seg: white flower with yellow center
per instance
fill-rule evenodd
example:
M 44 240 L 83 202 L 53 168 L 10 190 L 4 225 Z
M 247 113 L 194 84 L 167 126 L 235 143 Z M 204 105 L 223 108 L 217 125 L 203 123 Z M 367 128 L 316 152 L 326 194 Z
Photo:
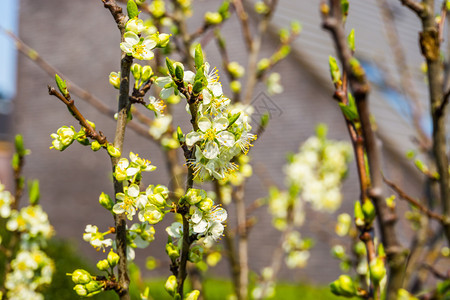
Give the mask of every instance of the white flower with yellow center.
M 122 51 L 135 58 L 141 60 L 150 60 L 154 58 L 154 54 L 151 50 L 156 47 L 157 43 L 152 37 L 140 38 L 135 32 L 129 31 L 124 34 L 124 42 L 120 43 L 120 47 Z
M 52 147 L 50 147 L 50 149 L 54 148 L 57 150 L 62 151 L 68 147 L 74 141 L 74 137 L 76 133 L 73 127 L 62 126 L 62 127 L 57 130 L 57 133 L 52 133 L 51 136 L 53 139 L 52 143 Z
M 191 216 L 190 223 L 192 232 L 204 237 L 205 237 L 204 243 L 209 244 L 218 239 L 223 235 L 224 227 L 223 223 L 227 220 L 227 214 L 226 210 L 218 206 L 214 206 L 211 210 L 207 211 L 203 211 L 197 207 L 193 205 L 193 212 Z
M 89 242 L 98 252 L 101 248 L 105 253 L 105 247 L 109 247 L 113 244 L 111 239 L 105 239 L 103 233 L 99 232 L 99 230 L 97 226 L 88 224 L 85 229 L 86 234 L 85 232 L 83 235 L 83 239 L 87 242 Z
M 117 193 L 116 195 L 117 203 L 113 207 L 112 211 L 116 214 L 125 213 L 128 219 L 132 220 L 136 212 L 136 202 L 138 202 L 140 197 L 145 197 L 144 195 L 140 195 L 140 191 L 139 186 L 135 184 L 131 184 L 130 186 L 124 188 L 124 193 Z
M 9 191 L 6 191 L 5 192 L 4 187 L 1 183 L 0 185 L 0 216 L 3 218 L 7 218 L 10 216 L 11 212 L 11 206 L 10 206 L 14 198 Z
M 220 150 L 219 146 L 232 147 L 235 141 L 234 135 L 226 130 L 229 124 L 228 119 L 223 117 L 216 119 L 212 122 L 206 117 L 201 117 L 198 121 L 198 125 L 200 132 L 191 132 L 187 134 L 186 139 L 186 143 L 188 147 L 192 147 L 196 142 L 200 141 L 204 141 L 204 145 L 202 145 L 203 155 L 208 159 L 212 159 L 216 158 L 219 154 Z
M 164 116 L 164 110 L 166 107 L 166 105 L 163 100 L 157 100 L 155 97 L 151 96 L 149 98 L 149 103 L 146 107 L 154 112 L 156 117 L 163 116 Z

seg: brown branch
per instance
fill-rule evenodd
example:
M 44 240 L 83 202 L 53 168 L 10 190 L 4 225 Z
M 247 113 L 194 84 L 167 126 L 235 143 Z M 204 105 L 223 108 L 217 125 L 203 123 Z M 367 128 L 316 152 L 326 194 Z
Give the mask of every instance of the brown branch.
M 248 19 L 248 15 L 245 10 L 242 3 L 242 0 L 232 0 L 232 3 L 235 9 L 237 16 L 238 16 L 244 37 L 245 44 L 248 50 L 252 49 L 252 36 L 249 25 Z
M 409 8 L 413 11 L 418 15 L 422 15 L 425 10 L 423 5 L 420 3 L 413 0 L 400 0 L 401 4 Z
M 329 6 L 323 1 L 321 6 L 322 10 L 323 28 L 329 31 L 334 41 L 337 53 L 344 70 L 348 75 L 349 83 L 355 99 L 360 120 L 365 149 L 369 166 L 370 174 L 370 186 L 365 197 L 369 197 L 375 206 L 380 229 L 382 242 L 385 247 L 390 268 L 387 290 L 387 299 L 394 299 L 402 285 L 405 257 L 403 250 L 397 239 L 394 226 L 396 217 L 387 206 L 382 196 L 382 185 L 381 166 L 379 156 L 379 150 L 377 146 L 374 133 L 371 126 L 370 115 L 368 104 L 368 98 L 369 86 L 362 67 L 358 63 L 351 66 L 352 58 L 352 54 L 347 44 L 347 40 L 345 34 L 342 19 L 341 0 L 328 0 Z
M 78 109 L 75 105 L 73 99 L 70 99 L 70 94 L 67 98 L 60 93 L 54 88 L 50 86 L 48 86 L 49 95 L 53 95 L 63 102 L 67 107 L 74 117 L 78 121 L 81 126 L 85 128 L 86 136 L 87 136 L 97 141 L 102 145 L 108 144 L 109 143 L 106 138 L 101 131 L 97 133 Z
M 385 178 L 383 178 L 384 182 L 393 190 L 398 194 L 401 199 L 405 200 L 412 205 L 418 209 L 429 217 L 436 220 L 445 225 L 450 224 L 450 220 L 448 220 L 442 215 L 435 213 L 415 199 L 410 196 L 405 192 L 398 186 L 393 182 Z
M 35 63 L 50 76 L 52 77 L 56 74 L 58 74 L 63 78 L 67 79 L 67 86 L 70 91 L 81 99 L 85 101 L 96 109 L 102 114 L 107 116 L 111 119 L 114 119 L 115 110 L 110 108 L 103 103 L 100 99 L 93 95 L 89 92 L 83 89 L 66 77 L 63 73 L 59 71 L 40 56 L 38 52 L 37 52 L 26 44 L 20 39 L 11 32 L 9 31 L 5 31 L 16 43 L 16 47 L 19 51 L 30 59 Z M 142 127 L 132 120 L 128 122 L 127 126 L 134 131 L 139 135 L 148 139 L 155 142 L 152 136 L 149 134 L 148 129 Z

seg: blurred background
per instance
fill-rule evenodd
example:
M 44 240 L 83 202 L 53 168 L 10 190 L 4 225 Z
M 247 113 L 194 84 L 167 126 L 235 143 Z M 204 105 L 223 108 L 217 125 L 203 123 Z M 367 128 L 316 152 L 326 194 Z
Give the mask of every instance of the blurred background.
M 90 245 L 82 240 L 82 235 L 87 224 L 94 224 L 104 229 L 114 224 L 111 215 L 97 203 L 101 191 L 113 195 L 109 157 L 104 152 L 95 153 L 76 144 L 62 152 L 49 149 L 51 142 L 50 134 L 63 125 L 78 125 L 61 102 L 47 94 L 47 85 L 55 85 L 53 78 L 27 57 L 16 52 L 13 41 L 0 31 L 0 179 L 10 187 L 12 182 L 9 167 L 13 134 L 23 134 L 26 147 L 31 150 L 31 155 L 27 156 L 23 174 L 28 178 L 41 180 L 41 204 L 47 212 L 58 237 L 69 241 L 84 255 L 93 261 L 102 257 Z M 270 124 L 251 151 L 254 175 L 245 188 L 247 205 L 268 194 L 268 181 L 282 188 L 284 184 L 283 168 L 287 153 L 297 152 L 300 144 L 314 133 L 314 129 L 319 122 L 329 125 L 329 139 L 349 141 L 344 120 L 338 107 L 332 97 L 334 89 L 328 72 L 328 55 L 336 55 L 330 37 L 322 29 L 317 0 L 309 1 L 280 0 L 269 30 L 270 34 L 264 39 L 261 58 L 272 54 L 278 43 L 278 30 L 296 19 L 304 26 L 302 32 L 293 44 L 292 54 L 274 68 L 281 74 L 282 94 L 267 96 L 264 84 L 257 87 L 254 104 L 259 113 L 270 112 Z M 356 28 L 356 56 L 362 61 L 372 85 L 370 102 L 383 155 L 383 173 L 414 195 L 421 194 L 421 183 L 418 173 L 405 156 L 406 151 L 418 148 L 419 136 L 430 136 L 430 122 L 425 113 L 427 94 L 424 76 L 420 68 L 422 60 L 417 42 L 419 23 L 416 17 L 396 0 L 384 1 L 351 1 L 347 29 Z M 120 69 L 120 34 L 112 17 L 99 0 L 1 0 L 0 5 L 0 26 L 15 33 L 61 74 L 100 99 L 111 109 L 117 108 L 117 92 L 108 82 L 109 73 Z M 339 212 L 346 211 L 352 214 L 354 201 L 359 197 L 356 171 L 353 162 L 343 189 L 344 197 L 342 208 L 333 216 L 317 213 L 307 208 L 306 222 L 301 231 L 302 236 L 314 238 L 315 246 L 305 269 L 291 271 L 283 267 L 280 277 L 287 280 L 326 284 L 335 279 L 339 272 L 339 262 L 329 255 L 331 245 L 339 242 L 334 233 L 335 220 Z M 271 219 L 264 207 L 254 212 L 258 222 L 250 234 L 250 268 L 257 272 L 271 263 L 271 255 L 278 241 L 278 233 L 271 225 Z M 131 150 L 150 160 L 159 168 L 147 176 L 147 182 L 154 184 L 167 184 L 169 180 L 161 148 L 128 129 L 124 150 L 125 157 Z M 151 255 L 160 260 L 161 268 L 145 274 L 169 276 L 169 260 L 163 249 L 167 238 L 164 230 L 170 220 L 156 225 L 156 240 L 144 251 L 137 251 L 138 263 L 145 261 L 145 257 Z M 246 65 L 247 56 L 237 16 L 233 15 L 222 27 L 231 60 Z M 114 136 L 115 122 L 81 100 L 74 97 L 81 112 L 109 137 Z M 191 33 L 201 26 L 204 12 L 217 10 L 222 2 L 217 0 L 194 0 L 194 14 L 187 23 Z M 204 48 L 210 65 L 218 67 L 225 92 L 229 92 L 226 76 L 221 72 L 221 61 L 217 45 L 210 41 Z M 174 116 L 182 124 L 187 124 L 188 120 L 182 104 Z M 222 262 L 215 274 L 226 274 L 227 265 Z M 409 230 L 407 225 L 401 225 L 399 229 L 406 236 Z M 390 36 L 386 32 L 397 33 Z

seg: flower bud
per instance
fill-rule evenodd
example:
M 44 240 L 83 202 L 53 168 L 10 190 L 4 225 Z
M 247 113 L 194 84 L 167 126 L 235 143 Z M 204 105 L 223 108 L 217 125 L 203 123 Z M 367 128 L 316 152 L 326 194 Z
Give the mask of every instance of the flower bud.
M 237 62 L 230 62 L 227 67 L 228 69 L 228 70 L 234 78 L 239 78 L 243 76 L 245 72 L 245 71 L 244 67 Z
M 345 257 L 345 250 L 343 246 L 341 245 L 336 245 L 332 247 L 332 255 L 337 258 L 340 259 L 341 259 Z
M 132 18 L 134 19 L 130 19 L 126 24 L 126 28 L 125 26 L 126 31 L 130 31 L 136 33 L 134 34 L 139 34 L 147 28 L 144 25 L 143 20 L 136 18 Z
M 235 80 L 230 83 L 230 88 L 233 93 L 239 93 L 241 90 L 242 85 L 241 84 L 239 81 Z
M 369 199 L 366 199 L 364 202 L 363 206 L 362 204 L 362 210 L 364 215 L 364 219 L 366 223 L 367 224 L 371 224 L 375 218 L 376 214 L 375 206 L 373 204 Z
M 270 60 L 266 58 L 264 58 L 260 60 L 257 65 L 258 72 L 261 72 L 267 69 L 270 65 Z
M 255 3 L 254 7 L 255 11 L 259 14 L 267 14 L 269 12 L 269 8 L 263 1 L 259 1 Z
M 202 260 L 203 255 L 203 251 L 204 251 L 203 247 L 199 245 L 196 245 L 192 247 L 189 252 L 189 261 L 196 263 Z
M 107 150 L 109 154 L 111 157 L 115 157 L 117 158 L 121 156 L 121 152 L 111 144 L 108 144 L 107 146 Z
M 361 203 L 358 201 L 355 202 L 354 210 L 354 214 L 355 222 L 356 226 L 361 227 L 365 225 L 364 220 L 364 215 L 362 210 Z
M 355 50 L 355 31 L 356 30 L 352 29 L 349 34 L 347 38 L 347 41 L 350 49 L 353 53 Z
M 196 290 L 194 290 L 190 292 L 186 295 L 185 299 L 188 300 L 197 300 L 200 294 L 200 291 Z
M 72 281 L 76 284 L 85 284 L 89 283 L 92 279 L 91 275 L 86 270 L 80 269 L 76 269 L 72 274 Z
M 191 189 L 193 188 L 189 189 L 187 193 L 186 194 L 186 200 L 190 205 L 194 205 L 200 202 L 202 199 L 201 194 L 200 196 L 197 189 Z
M 168 293 L 173 296 L 176 292 L 177 286 L 178 286 L 176 277 L 174 275 L 170 275 L 172 276 L 169 276 L 165 284 L 165 288 Z
M 109 253 L 108 252 L 107 260 L 109 264 L 111 267 L 115 267 L 118 263 L 120 259 L 120 256 L 111 249 Z
M 161 194 L 157 193 L 149 195 L 147 197 L 151 204 L 156 205 L 154 206 L 160 207 L 160 208 L 165 206 L 166 204 L 166 202 L 164 198 Z
M 183 81 L 184 76 L 184 72 L 183 67 L 177 64 L 175 70 L 175 75 L 178 81 Z
M 140 79 L 141 77 L 142 66 L 136 63 L 134 63 L 131 67 L 131 69 L 130 70 L 133 76 L 136 81 Z
M 300 34 L 300 33 L 302 29 L 302 25 L 297 21 L 295 21 L 291 23 L 291 29 L 292 33 L 296 35 Z
M 105 271 L 109 269 L 109 264 L 107 260 L 105 259 L 98 261 L 97 265 L 96 265 L 99 270 L 101 271 Z
M 114 88 L 119 89 L 120 87 L 120 72 L 116 73 L 117 72 L 111 72 L 109 76 L 109 82 Z
M 21 156 L 25 156 L 27 151 L 25 149 L 23 140 L 23 136 L 19 134 L 18 133 L 15 137 L 15 149 L 16 153 L 17 153 Z
M 205 199 L 201 201 L 198 205 L 199 208 L 204 211 L 210 211 L 214 203 L 211 198 L 205 198 Z
M 341 75 L 340 70 L 337 64 L 337 62 L 335 58 L 331 56 L 329 56 L 329 67 L 331 78 L 334 84 L 339 85 L 339 87 L 342 83 L 341 79 Z
M 102 206 L 108 210 L 111 210 L 114 205 L 114 202 L 109 195 L 102 192 L 100 196 L 99 197 L 99 202 Z
M 171 260 L 175 260 L 176 259 L 180 256 L 178 248 L 172 243 L 167 243 L 166 246 L 166 252 L 171 259 Z
M 378 257 L 371 261 L 369 265 L 370 275 L 371 278 L 375 284 L 376 285 L 378 285 L 381 280 L 383 279 L 386 274 L 386 270 L 385 268 L 384 261 L 379 257 Z
M 353 281 L 350 276 L 346 275 L 341 275 L 337 280 L 330 284 L 330 288 L 333 294 L 340 296 L 348 297 L 352 297 L 356 295 L 356 289 L 354 285 Z
M 142 67 L 141 76 L 141 80 L 144 82 L 148 81 L 153 74 L 152 68 L 148 65 L 146 65 Z
M 206 23 L 210 25 L 215 25 L 220 24 L 223 20 L 223 18 L 220 13 L 216 12 L 206 12 L 204 18 Z
M 85 287 L 88 292 L 88 294 L 94 293 L 102 290 L 103 287 L 102 284 L 97 281 L 93 280 L 92 281 L 86 284 Z
M 209 266 L 213 267 L 217 265 L 220 261 L 222 258 L 222 256 L 220 252 L 219 251 L 215 251 L 207 256 L 206 261 Z
M 91 145 L 91 149 L 94 151 L 99 151 L 97 150 L 101 149 L 101 144 L 97 141 L 96 140 L 92 142 Z
M 78 284 L 73 288 L 77 295 L 81 297 L 86 297 L 88 294 L 88 292 L 84 285 Z
M 166 65 L 168 69 L 169 73 L 171 76 L 175 76 L 175 71 L 174 62 L 167 57 L 166 58 Z

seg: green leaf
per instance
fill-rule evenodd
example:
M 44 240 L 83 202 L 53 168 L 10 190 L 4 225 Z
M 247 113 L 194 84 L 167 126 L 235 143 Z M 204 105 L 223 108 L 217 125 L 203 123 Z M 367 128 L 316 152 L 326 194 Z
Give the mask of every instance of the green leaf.
M 24 156 L 26 155 L 26 151 L 24 146 L 23 137 L 22 135 L 18 134 L 15 137 L 15 149 L 19 156 Z
M 235 123 L 241 114 L 241 112 L 239 112 L 233 115 L 229 118 L 229 123 L 228 127 L 229 127 Z
M 175 70 L 175 76 L 178 81 L 183 81 L 184 77 L 184 72 L 183 68 L 179 65 L 177 63 Z
M 127 3 L 127 10 L 128 16 L 131 20 L 139 15 L 139 11 L 137 5 L 134 1 L 135 0 L 129 0 Z
M 31 180 L 33 181 L 29 181 L 29 200 L 31 205 L 37 205 L 39 202 L 40 194 L 39 181 L 37 180 Z
M 201 81 L 196 81 L 193 86 L 193 93 L 196 95 L 200 93 L 203 89 L 203 82 Z
M 349 4 L 348 0 L 341 0 L 341 7 L 343 16 L 347 16 L 348 14 L 349 8 Z
M 346 118 L 350 120 L 350 121 L 354 121 L 358 119 L 358 114 L 348 106 L 343 103 L 339 103 L 339 105 Z
M 350 32 L 347 38 L 348 43 L 349 47 L 353 53 L 355 50 L 355 32 L 354 27 Z
M 66 81 L 61 79 L 61 77 L 56 74 L 55 75 L 55 80 L 58 87 L 58 88 L 62 94 L 66 97 L 68 97 L 69 93 L 68 92 Z
M 338 66 L 337 62 L 335 58 L 331 56 L 329 56 L 329 65 L 330 75 L 334 84 L 336 84 L 340 85 L 341 83 L 341 75 L 340 70 Z
M 198 44 L 195 48 L 195 58 L 194 56 L 195 61 L 195 65 L 197 70 L 200 69 L 203 64 L 204 58 L 201 46 L 201 44 Z
M 172 77 L 175 76 L 175 69 L 173 65 L 174 64 L 172 60 L 170 60 L 167 56 L 166 59 L 166 65 L 170 74 Z

